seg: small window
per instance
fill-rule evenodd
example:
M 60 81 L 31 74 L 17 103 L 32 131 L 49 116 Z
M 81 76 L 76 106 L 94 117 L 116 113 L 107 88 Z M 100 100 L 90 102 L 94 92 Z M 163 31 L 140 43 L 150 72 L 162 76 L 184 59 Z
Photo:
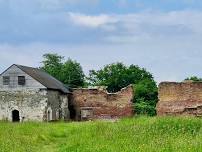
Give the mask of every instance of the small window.
M 91 107 L 87 108 L 89 107 L 84 107 L 82 108 L 81 109 L 81 120 L 89 120 L 93 119 L 93 109 Z
M 10 77 L 8 76 L 3 76 L 3 85 L 9 85 L 10 83 Z
M 18 76 L 18 85 L 25 85 L 25 76 Z

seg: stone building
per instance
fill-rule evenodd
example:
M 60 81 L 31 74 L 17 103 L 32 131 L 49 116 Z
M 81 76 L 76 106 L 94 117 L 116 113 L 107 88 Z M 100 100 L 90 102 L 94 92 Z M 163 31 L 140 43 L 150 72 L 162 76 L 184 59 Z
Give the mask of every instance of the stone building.
M 65 87 L 62 83 L 40 69 L 23 66 L 14 64 L 5 71 L 0 75 L 0 120 L 17 121 L 26 121 L 30 120 L 35 121 L 33 120 L 42 121 L 52 121 L 62 119 L 69 119 L 68 100 L 69 94 L 71 93 L 68 88 Z
M 131 85 L 127 87 L 116 93 L 109 93 L 105 90 L 107 89 L 100 88 L 96 88 L 88 89 L 84 88 L 78 89 L 74 89 L 70 102 L 69 108 L 70 110 L 70 117 L 73 119 L 80 120 L 107 119 L 111 119 L 124 117 L 128 117 L 132 116 L 134 112 L 134 108 L 132 100 L 133 100 L 134 94 L 132 86 Z
M 159 116 L 170 115 L 185 115 L 198 116 L 202 116 L 202 82 L 183 82 L 179 83 L 175 82 L 163 82 L 159 84 L 159 101 L 157 105 L 157 113 Z

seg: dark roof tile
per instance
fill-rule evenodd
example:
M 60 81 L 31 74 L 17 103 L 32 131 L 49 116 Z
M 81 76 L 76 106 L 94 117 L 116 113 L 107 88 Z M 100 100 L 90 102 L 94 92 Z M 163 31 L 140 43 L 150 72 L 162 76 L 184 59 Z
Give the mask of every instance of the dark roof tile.
M 20 65 L 16 65 L 16 66 L 29 75 L 36 80 L 49 89 L 59 90 L 63 92 L 64 93 L 70 93 L 70 88 L 66 87 L 63 83 L 58 80 L 44 71 L 40 69 L 31 67 L 24 66 Z

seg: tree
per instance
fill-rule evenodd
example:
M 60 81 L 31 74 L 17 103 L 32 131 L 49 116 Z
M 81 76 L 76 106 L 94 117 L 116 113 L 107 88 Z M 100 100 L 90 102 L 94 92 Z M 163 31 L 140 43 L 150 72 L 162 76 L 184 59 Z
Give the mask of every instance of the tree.
M 202 78 L 200 78 L 196 76 L 193 76 L 186 78 L 185 81 L 192 80 L 190 81 L 198 82 L 202 82 Z
M 135 96 L 134 100 L 135 104 L 135 109 L 138 114 L 147 114 L 152 116 L 156 114 L 156 104 L 158 100 L 158 90 L 155 81 L 147 79 L 145 79 L 134 85 L 135 91 Z
M 128 75 L 123 75 L 128 72 L 126 72 L 127 68 L 121 63 L 116 63 L 118 64 L 113 64 L 107 65 L 102 69 L 98 71 L 92 70 L 91 69 L 89 76 L 90 74 L 89 80 L 91 85 L 106 86 L 107 86 L 107 90 L 110 92 L 116 92 L 120 90 L 122 88 L 130 84 L 124 81 L 126 80 L 129 81 L 125 78 L 124 77 Z
M 61 80 L 61 71 L 63 67 L 63 62 L 62 62 L 64 59 L 64 57 L 57 54 L 52 54 L 48 53 L 43 55 L 44 60 L 42 62 L 43 66 L 40 68 L 42 69 L 51 75 L 59 80 Z
M 143 68 L 138 67 L 140 66 L 134 65 L 126 66 L 122 63 L 115 63 L 113 64 L 105 65 L 103 69 L 97 71 L 93 70 L 90 71 L 90 74 L 88 80 L 90 81 L 91 85 L 102 85 L 107 86 L 107 90 L 110 92 L 116 92 L 129 85 L 130 84 L 134 84 L 135 96 L 134 101 L 136 109 L 135 109 L 137 113 L 142 114 L 156 115 L 155 114 L 155 107 L 158 99 L 157 98 L 157 87 L 152 75 Z
M 74 61 L 69 58 L 68 60 L 64 62 L 64 57 L 57 54 L 52 54 L 48 53 L 43 55 L 44 60 L 42 62 L 43 66 L 42 64 L 41 70 L 42 69 L 48 73 L 62 82 L 70 87 L 80 87 L 84 85 L 85 81 L 85 76 L 81 66 L 78 62 Z
M 61 75 L 62 77 L 61 81 L 65 84 L 68 84 L 69 86 L 74 88 L 75 87 L 79 87 L 84 86 L 84 82 L 85 82 L 84 78 L 85 76 L 82 69 L 81 65 L 75 61 L 74 61 L 69 58 L 63 65 L 62 71 Z

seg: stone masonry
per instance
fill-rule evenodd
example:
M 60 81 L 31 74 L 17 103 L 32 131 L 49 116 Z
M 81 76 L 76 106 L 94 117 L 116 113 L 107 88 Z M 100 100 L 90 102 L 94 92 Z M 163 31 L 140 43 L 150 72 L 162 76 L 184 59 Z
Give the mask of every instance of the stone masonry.
M 184 82 L 180 83 L 174 82 L 161 82 L 159 86 L 159 101 L 157 105 L 157 113 L 159 116 L 170 115 L 179 115 L 202 116 L 202 82 Z
M 25 89 L 27 90 L 22 90 L 18 91 L 14 90 L 8 91 L 0 91 L 0 120 L 5 120 L 12 121 L 12 111 L 15 110 L 19 111 L 19 119 L 21 122 L 26 121 L 53 121 L 61 119 L 65 119 L 65 120 L 69 119 L 68 100 L 67 95 L 62 95 L 60 92 L 56 91 L 49 90 Z
M 12 111 L 14 110 L 18 110 L 19 112 L 20 121 L 24 121 L 31 120 L 36 121 L 34 120 L 41 121 L 46 120 L 45 112 L 47 105 L 47 93 L 44 89 L 44 91 L 30 90 L 19 91 L 15 91 L 11 90 L 13 91 L 1 91 L 0 94 L 0 120 L 5 120 L 12 121 Z
M 95 89 L 74 89 L 72 97 L 70 104 L 71 104 L 70 107 L 75 107 L 73 108 L 75 109 L 70 109 L 70 113 L 74 110 L 75 110 L 75 118 L 76 120 L 107 119 L 133 116 L 133 106 L 132 101 L 134 96 L 134 92 L 132 86 L 127 86 L 129 87 L 123 88 L 120 92 L 114 93 L 109 93 L 104 89 L 97 88 Z

